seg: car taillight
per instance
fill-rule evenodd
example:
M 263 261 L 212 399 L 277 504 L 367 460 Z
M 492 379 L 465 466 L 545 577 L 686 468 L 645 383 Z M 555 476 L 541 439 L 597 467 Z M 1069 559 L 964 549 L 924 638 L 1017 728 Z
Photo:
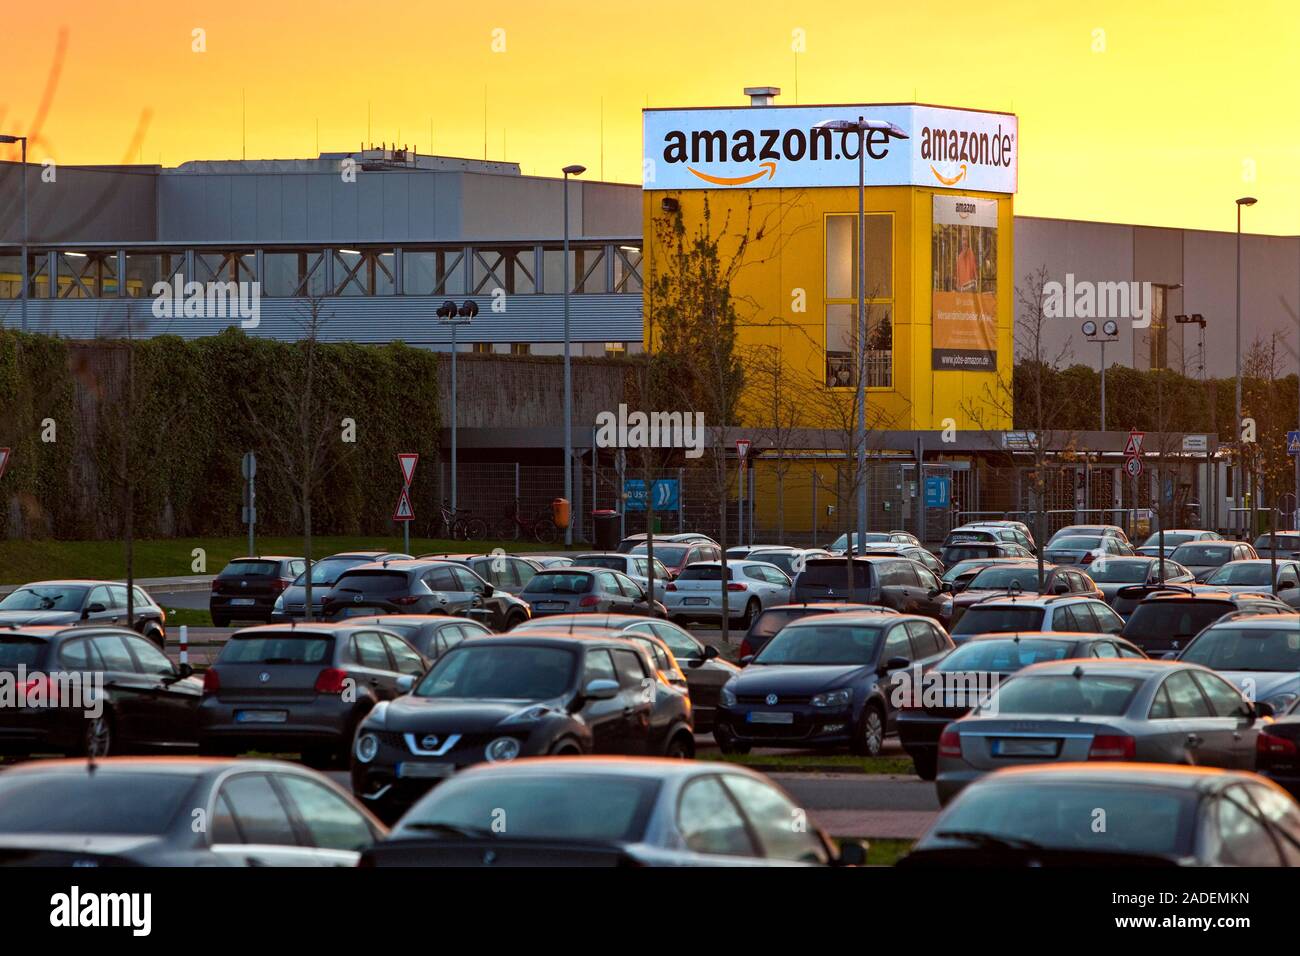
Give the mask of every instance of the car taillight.
M 1297 754 L 1297 747 L 1295 743 L 1288 739 L 1264 732 L 1260 732 L 1257 737 L 1257 754 L 1272 756 L 1293 756 Z
M 215 592 L 219 591 L 220 579 L 218 578 L 214 578 L 211 583 L 211 591 Z
M 746 591 L 747 587 L 744 583 L 736 582 L 730 582 L 727 586 L 727 591 Z
M 418 600 L 418 596 L 412 595 L 405 596 L 396 598 L 391 602 L 397 605 L 414 605 Z
M 739 649 L 738 656 L 742 658 L 747 656 L 751 656 L 754 653 L 750 644 L 747 639 L 743 639 Z
M 272 584 L 272 591 L 276 593 L 284 591 L 293 583 L 291 579 L 285 579 L 276 579 Z
M 210 667 L 204 672 L 203 685 L 203 695 L 216 694 L 220 689 L 220 681 L 218 672 L 215 667 Z
M 599 597 L 593 595 L 582 597 L 579 602 L 579 607 L 596 607 L 599 603 Z
M 961 757 L 961 749 L 960 736 L 955 730 L 949 729 L 945 729 L 940 737 L 938 754 L 943 757 Z
M 345 688 L 345 682 L 348 678 L 348 673 L 344 670 L 336 668 L 325 668 L 319 674 L 315 683 L 314 688 L 317 693 L 328 694 L 341 694 Z
M 678 590 L 676 585 L 670 581 L 670 582 L 665 585 L 665 591 L 676 591 Z
M 1081 564 L 1086 565 L 1091 564 L 1094 559 L 1094 555 L 1090 552 L 1086 553 L 1082 556 Z
M 1133 760 L 1136 755 L 1136 741 L 1134 737 L 1126 735 L 1096 735 L 1093 739 L 1087 759 L 1100 761 L 1117 760 Z

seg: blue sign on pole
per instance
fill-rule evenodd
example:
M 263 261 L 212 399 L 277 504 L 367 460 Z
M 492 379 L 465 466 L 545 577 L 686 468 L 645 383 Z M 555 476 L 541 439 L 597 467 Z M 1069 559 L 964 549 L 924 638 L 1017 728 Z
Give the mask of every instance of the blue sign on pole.
M 679 484 L 677 479 L 658 479 L 653 482 L 654 505 L 655 511 L 679 511 Z M 641 479 L 624 479 L 625 511 L 646 511 L 646 496 L 645 481 Z
M 1287 451 L 1291 454 L 1300 454 L 1300 431 L 1289 431 L 1287 434 Z
M 931 476 L 925 478 L 925 506 L 929 508 L 946 508 L 950 506 L 950 490 L 951 480 L 946 477 Z

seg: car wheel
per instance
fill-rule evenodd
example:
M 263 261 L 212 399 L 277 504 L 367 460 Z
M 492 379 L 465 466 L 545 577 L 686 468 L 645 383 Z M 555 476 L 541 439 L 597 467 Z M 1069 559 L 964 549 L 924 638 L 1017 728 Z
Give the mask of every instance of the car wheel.
M 580 748 L 572 739 L 566 739 L 556 743 L 548 753 L 552 756 L 563 756 L 570 757 L 583 755 Z
M 861 723 L 855 732 L 850 747 L 853 754 L 860 756 L 879 756 L 883 748 L 885 732 L 885 725 L 884 718 L 879 708 L 875 706 L 869 706 L 865 709 Z
M 919 778 L 924 781 L 934 781 L 937 775 L 937 754 L 929 754 L 922 756 L 914 756 L 913 761 L 915 770 Z
M 146 631 L 143 636 L 152 642 L 161 650 L 165 650 L 165 633 L 157 628 L 153 628 Z
M 84 729 L 82 746 L 84 755 L 89 757 L 102 758 L 109 756 L 112 752 L 114 744 L 112 718 L 106 710 L 98 716 L 87 721 Z
M 740 628 L 747 631 L 760 611 L 760 603 L 755 599 L 751 599 L 746 606 L 745 612 L 740 624 Z
M 694 742 L 692 738 L 682 732 L 673 737 L 666 748 L 664 756 L 670 759 L 694 759 Z
M 721 733 L 715 730 L 714 736 L 720 750 L 724 755 L 735 754 L 741 755 L 748 754 L 751 749 L 751 745 L 737 742 L 729 733 Z
M 513 613 L 507 618 L 504 630 L 507 631 L 511 630 L 525 621 L 526 617 L 521 613 Z

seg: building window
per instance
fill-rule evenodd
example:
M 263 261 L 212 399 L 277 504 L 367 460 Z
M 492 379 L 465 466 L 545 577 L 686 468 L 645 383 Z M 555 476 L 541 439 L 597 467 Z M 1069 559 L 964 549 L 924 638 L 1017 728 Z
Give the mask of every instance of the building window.
M 866 328 L 865 349 L 859 343 L 859 321 L 857 305 L 857 277 L 859 258 L 856 214 L 834 214 L 826 217 L 825 323 L 826 329 L 826 386 L 831 387 L 852 387 L 857 385 L 859 367 L 865 362 L 867 387 L 892 388 L 893 341 L 892 336 L 893 293 L 892 285 L 893 239 L 893 214 L 872 212 L 865 217 L 866 254 L 865 311 Z
M 620 342 L 605 342 L 605 357 L 621 357 L 626 354 L 626 343 Z
M 529 355 L 531 351 L 531 347 L 529 343 L 511 343 L 510 348 L 510 354 L 515 355 Z
M 474 354 L 490 354 L 494 351 L 491 343 L 478 342 L 473 344 L 472 350 Z

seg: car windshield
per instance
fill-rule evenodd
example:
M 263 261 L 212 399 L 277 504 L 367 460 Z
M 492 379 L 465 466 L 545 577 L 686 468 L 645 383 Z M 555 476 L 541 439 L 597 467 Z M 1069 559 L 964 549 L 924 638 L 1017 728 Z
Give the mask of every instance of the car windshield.
M 1287 626 L 1264 628 L 1211 627 L 1203 632 L 1181 655 L 1180 660 L 1199 664 L 1220 671 L 1262 671 L 1291 672 L 1300 671 L 1300 622 L 1292 619 Z
M 1229 602 L 1196 600 L 1156 600 L 1141 602 L 1134 611 L 1123 631 L 1124 637 L 1139 643 L 1146 639 L 1184 638 L 1193 636 L 1220 617 L 1237 608 Z
M 558 647 L 534 647 L 495 643 L 460 644 L 442 657 L 415 689 L 414 696 L 428 698 L 547 700 L 561 696 L 573 685 L 574 653 Z
M 180 773 L 123 773 L 102 770 L 92 773 L 0 773 L 0 833 L 64 833 L 106 835 L 159 835 L 165 833 L 184 806 L 186 814 L 192 802 L 187 799 L 194 787 L 194 778 Z
M 722 569 L 720 565 L 693 564 L 683 569 L 677 578 L 677 582 L 692 581 L 719 581 L 723 580 Z M 732 568 L 728 566 L 726 580 L 732 580 L 734 576 Z
M 1097 561 L 1088 569 L 1088 573 L 1096 583 L 1114 583 L 1141 584 L 1146 582 L 1153 563 L 1145 560 L 1131 561 L 1112 559 L 1103 562 Z M 1175 569 L 1166 560 L 1166 576 L 1173 574 Z
M 1021 840 L 1052 849 L 1182 856 L 1189 853 L 1196 805 L 1195 791 L 1133 786 L 1128 783 L 1039 782 L 1017 779 L 1013 782 L 973 784 L 951 808 L 921 845 L 928 846 L 969 843 L 969 839 L 945 838 L 943 834 L 982 834 L 1011 841 Z M 1106 807 L 1106 827 L 1097 828 L 1097 807 Z
M 541 572 L 533 576 L 523 590 L 523 594 L 578 594 L 588 592 L 593 586 L 594 576 L 577 572 L 555 571 L 551 572 Z
M 1001 553 L 997 545 L 992 544 L 982 545 L 966 545 L 945 546 L 943 550 L 943 559 L 946 564 L 971 558 L 990 557 L 996 557 Z
M 624 572 L 627 567 L 627 559 L 616 555 L 592 554 L 594 555 L 581 555 L 576 558 L 576 563 L 584 566 L 609 569 Z
M 1280 551 L 1300 550 L 1300 536 L 1279 534 L 1275 536 L 1275 543 L 1270 541 L 1270 536 L 1266 534 L 1257 538 L 1253 545 L 1256 550 L 1266 550 L 1274 548 Z
M 979 572 L 981 568 L 989 565 L 982 565 L 978 562 L 962 561 L 946 568 L 945 572 L 942 576 L 942 580 L 948 583 L 953 583 L 959 576 L 971 576 Z
M 670 566 L 678 566 L 689 551 L 689 547 L 656 544 L 654 550 L 655 558 Z M 633 549 L 633 554 L 647 554 L 649 549 L 643 544 Z
M 1073 647 L 1073 642 L 1066 640 L 1004 639 L 970 641 L 958 647 L 935 668 L 941 671 L 982 671 L 1010 673 L 1035 663 L 1060 660 L 1068 657 Z
M 391 839 L 458 836 L 493 837 L 498 833 L 491 823 L 497 819 L 508 821 L 501 834 L 510 839 L 597 842 L 638 842 L 663 782 L 651 777 L 568 773 L 547 775 L 535 772 L 526 774 L 459 776 L 441 785 L 407 813 Z
M 1182 544 L 1196 539 L 1196 533 L 1192 532 L 1164 532 L 1164 544 L 1166 548 L 1175 547 Z M 1160 547 L 1160 532 L 1153 534 L 1143 543 L 1143 547 Z
M 1095 537 L 1079 536 L 1066 536 L 1055 539 L 1049 546 L 1048 551 L 1063 550 L 1096 550 L 1102 548 L 1102 539 L 1099 535 Z
M 1187 544 L 1177 547 L 1170 557 L 1174 560 L 1185 565 L 1221 565 L 1228 562 L 1232 556 L 1232 546 L 1195 544 Z
M 997 536 L 994 532 L 987 530 L 972 529 L 961 531 L 952 531 L 945 540 L 945 545 L 974 542 L 994 542 L 998 540 Z
M 279 563 L 274 561 L 256 560 L 238 560 L 230 562 L 221 572 L 219 576 L 225 578 L 232 577 L 277 576 L 279 571 Z
M 21 666 L 30 668 L 41 665 L 47 645 L 46 640 L 16 635 L 0 634 L 0 668 L 15 668 Z
M 370 559 L 354 558 L 326 558 L 313 564 L 311 570 L 311 584 L 316 585 L 333 585 L 347 569 L 366 562 Z M 307 575 L 305 571 L 294 580 L 294 586 L 305 586 Z
M 1038 586 L 1036 566 L 990 566 L 980 571 L 968 584 L 968 590 L 989 589 L 1006 589 L 1014 585 L 1025 591 L 1036 591 Z
M 834 559 L 821 559 L 807 562 L 803 571 L 798 576 L 797 583 L 799 587 L 812 587 L 818 590 L 847 589 L 847 578 L 848 574 L 845 561 Z M 854 588 L 866 588 L 870 582 L 870 566 L 864 561 L 853 561 Z
M 333 638 L 329 636 L 279 632 L 268 634 L 243 636 L 236 634 L 224 645 L 218 657 L 218 662 L 227 664 L 254 663 L 313 664 L 327 662 L 331 657 Z
M 1258 564 L 1231 562 L 1220 567 L 1205 579 L 1205 583 L 1225 586 L 1256 585 L 1268 588 L 1271 582 L 1271 562 Z
M 880 628 L 863 626 L 811 624 L 789 627 L 777 633 L 751 663 L 765 665 L 868 665 L 874 660 L 881 635 Z
M 1002 685 L 987 705 L 987 711 L 994 715 L 1017 714 L 1043 714 L 1117 717 L 1124 714 L 1142 682 L 1139 678 L 1091 674 L 1032 675 L 1022 675 Z
M 365 593 L 391 593 L 405 590 L 408 586 L 408 576 L 404 571 L 354 570 L 344 573 L 336 582 L 335 587 L 340 590 L 354 591 Z
M 950 633 L 956 635 L 963 635 L 987 633 L 997 633 L 1040 630 L 1043 617 L 1043 608 L 1033 606 L 993 605 L 974 605 L 965 612 Z
M 61 586 L 28 586 L 17 589 L 0 601 L 0 611 L 75 611 L 81 608 L 87 587 Z

